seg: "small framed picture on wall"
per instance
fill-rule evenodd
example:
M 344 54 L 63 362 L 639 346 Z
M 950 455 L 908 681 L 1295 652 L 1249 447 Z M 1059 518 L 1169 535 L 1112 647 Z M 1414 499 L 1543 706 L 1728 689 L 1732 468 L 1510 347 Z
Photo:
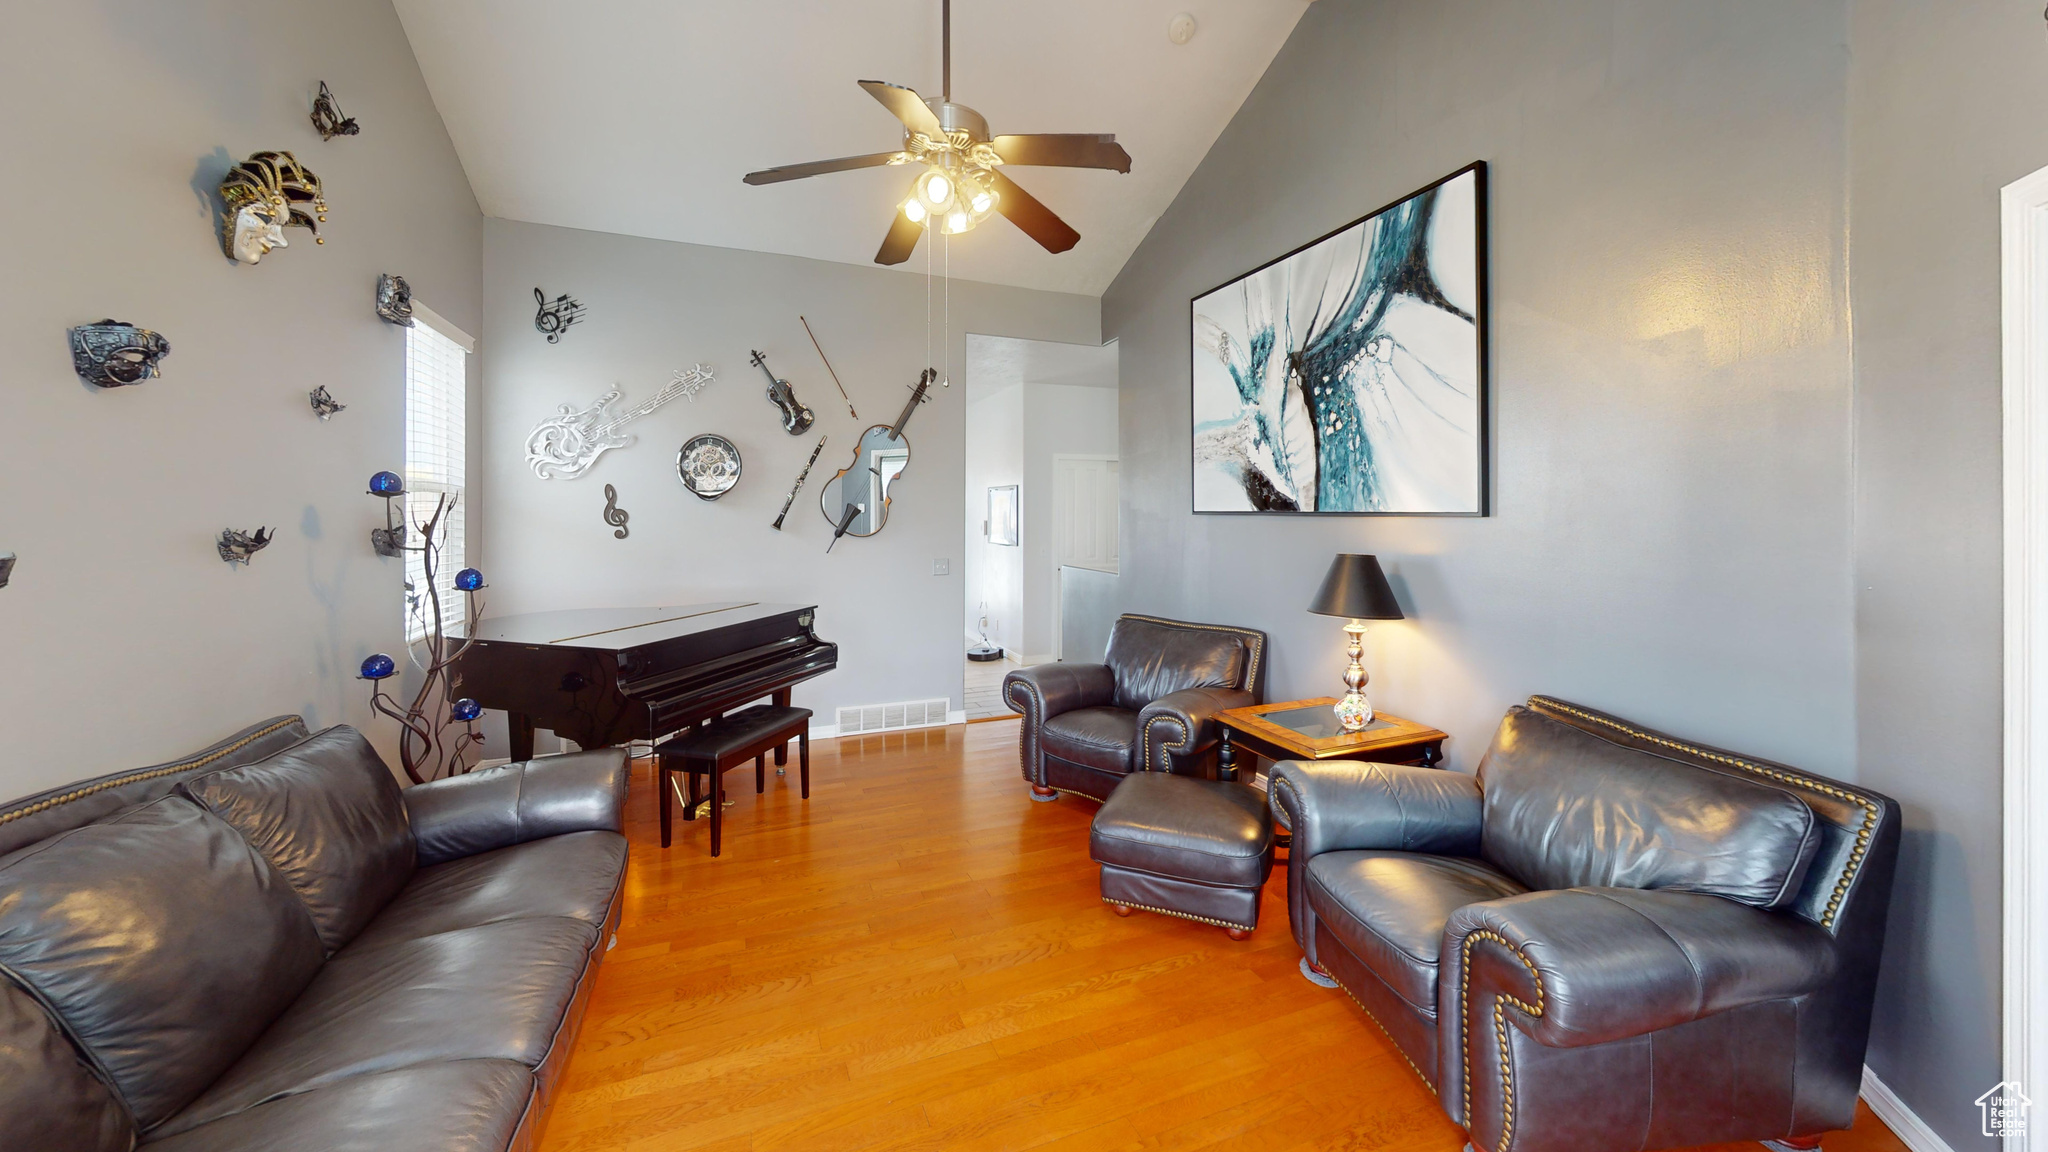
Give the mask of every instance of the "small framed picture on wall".
M 990 544 L 1008 546 L 1018 546 L 1019 487 L 1015 484 L 988 488 L 987 534 Z

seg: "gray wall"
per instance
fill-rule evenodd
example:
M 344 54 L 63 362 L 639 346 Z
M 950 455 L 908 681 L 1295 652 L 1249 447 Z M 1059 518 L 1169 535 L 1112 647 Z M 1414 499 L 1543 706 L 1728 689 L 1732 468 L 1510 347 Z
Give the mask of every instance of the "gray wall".
M 925 277 L 907 272 L 492 220 L 485 229 L 485 373 L 483 483 L 490 614 L 611 605 L 658 605 L 734 599 L 817 603 L 819 633 L 842 648 L 838 670 L 797 689 L 796 699 L 830 725 L 833 707 L 945 696 L 961 706 L 966 392 L 960 381 L 966 332 L 1099 343 L 1099 303 L 1093 298 L 960 282 L 934 301 L 935 343 L 927 346 Z M 718 378 L 693 401 L 679 400 L 631 426 L 637 445 L 612 451 L 580 479 L 539 480 L 524 463 L 522 445 L 534 424 L 564 402 L 582 407 L 616 384 L 630 406 L 665 385 L 673 371 L 700 360 L 715 364 Z M 820 486 L 848 463 L 860 430 L 895 421 L 920 370 L 943 354 L 955 379 L 909 422 L 912 462 L 894 486 L 888 525 L 872 539 L 845 539 L 827 556 L 830 528 L 819 508 Z M 677 447 L 700 430 L 732 438 L 745 462 L 740 486 L 716 502 L 703 502 L 682 489 L 674 470 Z M 816 426 L 803 438 L 786 435 L 748 353 L 757 347 L 816 415 Z M 534 286 L 579 296 L 587 318 L 550 346 L 532 328 Z M 831 439 L 780 533 L 769 527 L 820 433 Z M 853 421 L 798 322 L 806 315 L 861 414 Z M 600 517 L 608 482 L 632 517 L 629 538 L 617 541 Z M 932 575 L 938 557 L 950 561 L 950 575 Z
M 370 472 L 402 463 L 403 336 L 371 311 L 378 272 L 402 272 L 441 314 L 472 328 L 478 317 L 481 215 L 387 0 L 220 0 L 196 7 L 129 0 L 33 0 L 9 5 L 0 54 L 0 348 L 0 426 L 7 428 L 0 548 L 21 555 L 12 583 L 0 595 L 0 727 L 10 747 L 0 766 L 0 798 L 176 755 L 278 711 L 303 711 L 313 723 L 357 722 L 390 753 L 391 724 L 372 720 L 355 669 L 364 655 L 400 644 L 401 567 L 373 556 L 366 539 L 381 504 L 362 494 Z M 257 267 L 234 266 L 222 255 L 212 223 L 212 190 L 231 163 L 260 149 L 292 150 L 322 178 L 331 208 L 324 246 L 299 233 Z M 162 379 L 102 393 L 81 383 L 70 367 L 64 329 L 109 315 L 163 332 L 173 346 Z M 306 118 L 318 80 L 328 80 L 363 134 L 323 144 Z M 223 527 L 276 527 L 277 539 L 244 570 L 223 564 L 212 542 Z M 311 414 L 305 393 L 322 383 L 349 408 L 324 425 Z
M 2008 0 L 1945 0 L 1940 4 L 1857 0 L 1851 18 L 1850 179 L 1856 379 L 1857 710 L 1861 780 L 1900 799 L 1908 818 L 1870 1065 L 1955 1147 L 1987 1146 L 1973 1099 L 2000 1078 L 2001 880 L 2001 427 L 1999 190 L 2048 162 L 2048 62 L 2039 5 Z
M 1505 707 L 1533 692 L 1554 693 L 1677 732 L 1836 773 L 1854 772 L 1849 507 L 1850 387 L 1844 275 L 1844 7 L 1838 3 L 1409 3 L 1329 0 L 1313 5 L 1269 72 L 1104 299 L 1104 335 L 1121 341 L 1126 607 L 1262 627 L 1274 634 L 1273 699 L 1331 693 L 1343 664 L 1340 624 L 1304 610 L 1334 552 L 1380 554 L 1411 618 L 1375 627 L 1367 639 L 1375 703 L 1449 731 L 1451 763 L 1470 770 Z M 1484 519 L 1190 515 L 1187 299 L 1477 158 L 1491 163 L 1494 515 Z

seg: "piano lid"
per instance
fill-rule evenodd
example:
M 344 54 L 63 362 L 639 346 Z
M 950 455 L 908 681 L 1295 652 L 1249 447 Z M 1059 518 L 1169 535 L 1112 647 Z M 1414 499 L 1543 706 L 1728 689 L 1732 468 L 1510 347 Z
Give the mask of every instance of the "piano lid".
M 477 624 L 474 639 L 497 642 L 620 651 L 810 609 L 814 606 L 798 604 L 767 604 L 756 602 L 724 602 L 669 607 L 580 609 L 483 618 Z

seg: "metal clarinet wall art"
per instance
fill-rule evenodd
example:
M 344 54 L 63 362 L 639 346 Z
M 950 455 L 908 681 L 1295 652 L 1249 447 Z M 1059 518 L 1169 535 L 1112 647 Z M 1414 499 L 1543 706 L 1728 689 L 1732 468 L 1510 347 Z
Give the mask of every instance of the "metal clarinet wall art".
M 334 97 L 326 82 L 321 81 L 311 112 L 311 121 L 323 140 L 330 140 L 336 136 L 356 136 L 360 130 L 357 121 L 342 114 Z
M 233 529 L 224 529 L 217 540 L 217 549 L 222 561 L 247 565 L 254 553 L 263 549 L 274 539 L 275 532 L 262 526 L 253 534 Z
M 405 327 L 415 326 L 412 290 L 403 276 L 380 274 L 377 290 L 375 309 L 378 316 L 392 324 Z
M 700 362 L 687 372 L 678 372 L 671 382 L 650 399 L 627 411 L 614 413 L 608 407 L 621 397 L 617 387 L 606 392 L 593 405 L 579 411 L 566 404 L 559 406 L 558 415 L 543 420 L 530 434 L 526 444 L 528 464 L 543 481 L 557 477 L 574 478 L 584 473 L 605 451 L 633 444 L 634 438 L 621 432 L 623 427 L 681 396 L 691 396 L 713 379 L 714 368 Z
M 777 378 L 767 367 L 763 353 L 753 350 L 751 363 L 761 368 L 771 382 L 766 394 L 770 401 L 781 410 L 783 429 L 791 435 L 800 435 L 808 430 L 814 421 L 814 416 L 809 408 L 801 404 L 787 380 Z
M 629 530 L 626 525 L 629 519 L 629 514 L 617 506 L 617 493 L 614 485 L 607 483 L 604 488 L 606 500 L 603 516 L 605 523 L 615 528 L 614 537 L 623 540 L 629 536 Z
M 677 467 L 679 477 L 687 490 L 704 500 L 715 500 L 736 486 L 741 474 L 742 464 L 740 453 L 730 440 L 715 434 L 702 434 L 686 442 L 678 452 Z
M 327 207 L 319 178 L 298 162 L 290 152 L 261 151 L 231 169 L 218 188 L 226 210 L 219 224 L 223 250 L 232 261 L 253 265 L 272 249 L 289 247 L 282 230 L 287 226 L 304 227 L 313 233 L 316 244 L 325 244 L 317 226 L 326 219 Z
M 800 315 L 799 318 L 821 359 L 849 407 L 849 414 L 856 420 L 860 419 L 850 398 L 825 355 L 820 344 L 811 329 L 806 318 Z
M 11 552 L 0 553 L 0 588 L 5 588 L 8 584 L 17 559 L 15 554 Z
M 550 301 L 541 288 L 535 287 L 534 297 L 538 306 L 534 326 L 546 339 L 549 344 L 558 343 L 564 333 L 574 324 L 581 320 L 584 310 L 583 304 L 565 293 Z
M 336 413 L 345 410 L 346 406 L 334 400 L 325 385 L 319 385 L 309 393 L 309 399 L 312 410 L 323 422 Z
M 95 323 L 72 328 L 68 332 L 75 371 L 86 382 L 102 389 L 131 385 L 160 376 L 160 360 L 172 350 L 167 340 L 158 333 L 108 318 Z
M 781 530 L 784 520 L 798 493 L 805 483 L 827 440 L 826 436 L 822 435 L 792 487 L 781 510 L 771 526 L 775 530 Z

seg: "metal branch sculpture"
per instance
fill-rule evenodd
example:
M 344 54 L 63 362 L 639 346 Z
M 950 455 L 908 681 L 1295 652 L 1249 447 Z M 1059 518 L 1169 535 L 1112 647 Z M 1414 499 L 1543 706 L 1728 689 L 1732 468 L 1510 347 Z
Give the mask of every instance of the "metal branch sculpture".
M 383 652 L 364 660 L 360 676 L 372 683 L 372 709 L 400 723 L 400 765 L 414 783 L 469 772 L 468 752 L 484 741 L 474 726 L 483 711 L 474 699 L 456 698 L 453 665 L 467 647 L 483 608 L 476 594 L 485 586 L 480 571 L 468 567 L 455 574 L 454 587 L 465 595 L 463 636 L 455 639 L 446 634 L 437 579 L 446 544 L 447 520 L 459 498 L 445 492 L 437 498 L 431 515 L 410 524 L 420 543 L 398 546 L 396 552 L 421 554 L 424 588 L 407 583 L 407 657 L 419 673 L 418 687 L 409 706 L 401 710 L 395 698 L 384 691 L 384 681 L 398 673 L 397 662 Z M 393 521 L 391 501 L 405 495 L 400 477 L 383 471 L 371 479 L 370 492 L 387 500 L 387 526 Z M 390 543 L 389 527 L 377 550 Z M 416 629 L 420 639 L 410 639 Z

